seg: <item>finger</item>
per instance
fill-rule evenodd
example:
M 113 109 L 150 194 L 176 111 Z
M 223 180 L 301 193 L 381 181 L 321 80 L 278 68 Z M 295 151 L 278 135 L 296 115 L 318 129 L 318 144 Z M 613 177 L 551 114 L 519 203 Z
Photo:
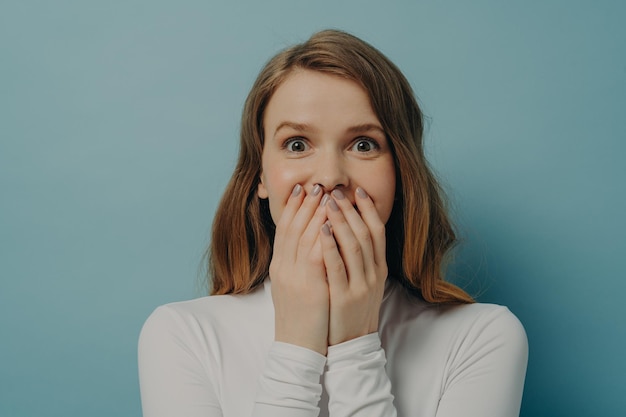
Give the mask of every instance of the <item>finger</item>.
M 339 253 L 343 260 L 347 270 L 348 280 L 349 284 L 365 283 L 365 273 L 366 269 L 364 259 L 363 249 L 334 198 L 331 197 L 326 204 L 326 210 L 329 220 L 332 225 L 332 231 Z M 372 260 L 372 267 L 374 266 Z
M 373 250 L 373 258 L 376 265 L 382 266 L 386 266 L 386 238 L 385 225 L 381 219 L 372 199 L 368 195 L 363 188 L 358 187 L 355 193 L 355 201 L 360 212 L 363 222 L 367 225 L 372 242 Z
M 308 257 L 310 262 L 324 266 L 324 262 L 321 244 L 320 238 L 319 227 L 318 232 L 310 251 Z
M 374 250 L 369 228 L 355 208 L 350 200 L 346 197 L 344 193 L 339 190 L 333 190 L 332 195 L 336 204 L 337 204 L 356 238 L 360 243 L 365 263 L 371 260 L 372 264 L 374 263 Z
M 328 197 L 324 196 L 318 205 L 313 216 L 306 227 L 301 236 L 298 243 L 298 257 L 304 256 L 308 256 L 310 261 L 317 262 L 322 262 L 321 249 L 316 253 L 311 253 L 313 252 L 316 242 L 319 250 L 319 231 L 322 226 L 328 219 L 326 214 L 326 210 L 322 203 Z
M 296 255 L 301 236 L 310 221 L 318 206 L 321 198 L 321 187 L 317 184 L 305 197 L 295 213 L 291 215 L 290 222 L 282 232 L 282 245 L 281 249 L 290 254 Z
M 328 281 L 329 289 L 331 293 L 340 294 L 348 288 L 348 276 L 345 264 L 338 247 L 328 222 L 327 222 L 322 225 L 319 235 L 322 253 Z
M 304 197 L 303 188 L 300 184 L 296 184 L 293 189 L 282 212 L 281 216 L 276 225 L 274 245 L 274 253 L 283 253 L 284 236 L 303 201 Z

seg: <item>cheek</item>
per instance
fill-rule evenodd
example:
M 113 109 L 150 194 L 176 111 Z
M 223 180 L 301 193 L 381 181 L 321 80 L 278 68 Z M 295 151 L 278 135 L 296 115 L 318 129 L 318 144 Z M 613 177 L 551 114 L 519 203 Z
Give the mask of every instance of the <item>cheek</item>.
M 289 170 L 276 170 L 267 174 L 266 176 L 266 185 L 269 195 L 270 202 L 271 204 L 273 199 L 275 203 L 285 204 L 289 197 L 295 185 L 302 182 L 296 172 Z
M 386 193 L 385 195 L 380 197 L 376 200 L 375 199 L 375 204 L 376 208 L 381 220 L 386 224 L 390 217 L 392 209 L 394 204 L 395 194 L 393 193 Z
M 302 182 L 298 176 L 297 171 L 286 169 L 271 169 L 264 172 L 264 183 L 268 193 L 268 197 L 271 215 L 275 223 L 277 223 L 290 196 L 295 185 Z
M 392 167 L 391 170 L 386 170 L 379 175 L 371 178 L 370 187 L 363 187 L 370 195 L 373 200 L 381 220 L 386 224 L 389 219 L 394 205 L 396 184 L 395 175 L 395 171 Z

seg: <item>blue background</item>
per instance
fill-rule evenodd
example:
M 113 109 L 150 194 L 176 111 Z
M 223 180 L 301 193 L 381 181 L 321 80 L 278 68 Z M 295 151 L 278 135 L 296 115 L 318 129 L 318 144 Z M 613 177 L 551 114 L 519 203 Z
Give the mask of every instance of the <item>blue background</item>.
M 427 146 L 430 159 L 448 190 L 463 241 L 450 275 L 486 301 L 508 305 L 526 326 L 531 349 L 522 416 L 617 416 L 626 410 L 626 311 L 624 278 L 626 146 L 626 3 L 619 1 L 408 1 L 385 4 L 380 1 L 257 2 L 197 1 L 1 1 L 0 7 L 0 416 L 139 416 L 140 408 L 136 366 L 136 342 L 142 323 L 157 305 L 203 295 L 201 257 L 208 240 L 213 211 L 235 163 L 240 112 L 246 94 L 263 62 L 279 49 L 307 38 L 313 31 L 331 26 L 348 30 L 374 44 L 398 64 L 412 83 L 428 117 Z

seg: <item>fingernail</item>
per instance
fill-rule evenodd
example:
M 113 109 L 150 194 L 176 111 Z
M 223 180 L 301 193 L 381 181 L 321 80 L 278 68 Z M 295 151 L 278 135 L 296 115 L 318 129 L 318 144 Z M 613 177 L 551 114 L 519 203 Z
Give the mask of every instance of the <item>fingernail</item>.
M 332 191 L 332 194 L 336 199 L 341 200 L 345 198 L 344 194 L 340 191 L 340 190 L 336 189 Z
M 356 192 L 356 193 L 359 197 L 364 199 L 368 197 L 367 193 L 360 187 L 357 187 Z
M 331 234 L 330 228 L 327 223 L 324 223 L 323 227 L 322 225 L 322 231 L 326 236 L 330 236 Z
M 321 190 L 321 186 L 318 184 L 317 184 L 313 187 L 312 194 L 313 196 L 317 196 L 319 194 Z
M 331 197 L 327 194 L 325 194 L 322 199 L 320 203 L 320 207 L 321 205 L 322 207 L 327 203 L 330 198 Z
M 330 198 L 328 202 L 329 205 L 333 211 L 339 211 L 339 208 L 337 204 L 334 199 Z
M 292 195 L 294 197 L 299 195 L 302 190 L 302 188 L 300 184 L 295 184 L 297 185 L 293 188 Z

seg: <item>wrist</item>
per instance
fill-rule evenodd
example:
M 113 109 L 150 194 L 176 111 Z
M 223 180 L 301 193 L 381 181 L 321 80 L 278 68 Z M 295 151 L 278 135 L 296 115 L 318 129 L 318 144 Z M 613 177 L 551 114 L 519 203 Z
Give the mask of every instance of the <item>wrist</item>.
M 299 338 L 290 337 L 282 336 L 277 333 L 275 337 L 275 342 L 283 343 L 295 346 L 313 351 L 323 356 L 326 356 L 328 347 L 326 343 L 320 343 L 315 341 L 309 340 L 303 340 Z

